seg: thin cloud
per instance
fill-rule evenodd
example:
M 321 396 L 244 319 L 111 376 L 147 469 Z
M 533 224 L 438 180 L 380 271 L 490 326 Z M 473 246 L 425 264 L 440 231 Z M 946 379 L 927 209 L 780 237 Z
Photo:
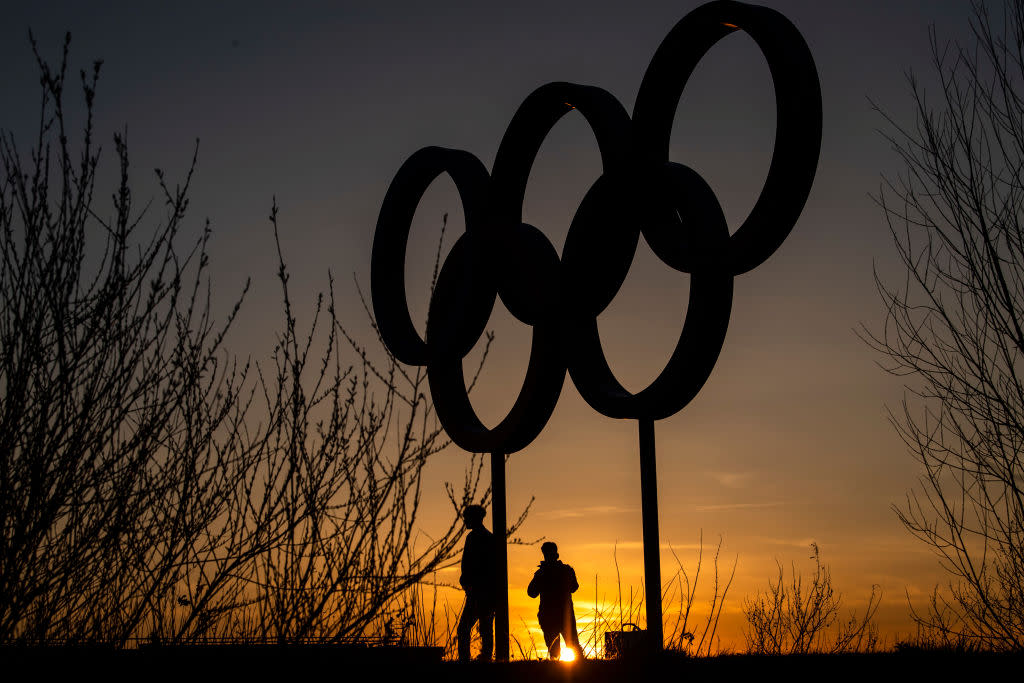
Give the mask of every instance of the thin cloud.
M 536 516 L 552 519 L 578 518 L 595 515 L 602 515 L 626 513 L 635 511 L 636 508 L 623 507 L 617 506 L 593 506 L 580 508 L 554 510 L 545 512 L 541 512 Z
M 817 542 L 815 538 L 788 539 L 765 537 L 761 537 L 760 540 L 766 543 L 783 546 L 800 547 L 808 548 L 813 544 Z
M 573 545 L 572 547 L 577 549 L 592 550 L 607 550 L 611 549 L 626 550 L 639 550 L 643 548 L 643 543 L 640 541 L 628 541 L 626 542 L 604 542 Z M 661 550 L 697 550 L 701 548 L 700 544 L 679 544 L 663 542 L 658 545 Z
M 786 504 L 782 502 L 768 502 L 766 503 L 737 503 L 714 505 L 708 505 L 694 506 L 697 511 L 714 511 L 723 510 L 746 509 L 769 508 Z
M 707 472 L 706 474 L 724 487 L 733 489 L 744 488 L 754 477 L 754 473 L 749 470 L 744 472 Z

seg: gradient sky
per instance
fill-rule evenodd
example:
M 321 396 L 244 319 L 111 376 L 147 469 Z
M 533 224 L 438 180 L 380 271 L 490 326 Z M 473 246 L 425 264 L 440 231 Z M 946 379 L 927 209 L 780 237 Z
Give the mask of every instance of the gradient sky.
M 38 2 L 9 6 L 0 29 L 1 126 L 26 142 L 34 133 L 39 87 L 26 34 L 31 26 L 46 56 L 56 60 L 64 31 L 71 31 L 74 66 L 104 58 L 96 124 L 110 152 L 110 134 L 126 127 L 139 199 L 157 196 L 150 169 L 158 165 L 175 178 L 185 171 L 195 137 L 202 139 L 192 207 L 195 230 L 208 215 L 215 229 L 211 254 L 218 307 L 224 311 L 249 275 L 255 282 L 229 343 L 236 352 L 266 358 L 280 319 L 272 235 L 266 216 L 274 194 L 281 206 L 282 241 L 291 269 L 293 294 L 309 308 L 331 269 L 339 281 L 343 316 L 370 337 L 349 276 L 368 283 L 370 246 L 379 205 L 396 169 L 419 146 L 439 145 L 470 150 L 489 165 L 514 109 L 534 88 L 553 80 L 603 86 L 630 110 L 644 71 L 661 38 L 698 2 L 547 2 L 262 3 Z M 928 26 L 944 40 L 968 38 L 968 0 L 901 0 L 845 2 L 764 1 L 790 18 L 802 32 L 817 62 L 823 92 L 824 131 L 819 172 L 804 214 L 783 247 L 764 265 L 737 279 L 730 331 L 715 370 L 701 394 L 681 413 L 656 425 L 664 574 L 672 574 L 671 543 L 691 570 L 700 533 L 708 550 L 723 537 L 723 569 L 740 559 L 720 630 L 725 647 L 741 647 L 741 598 L 765 586 L 778 561 L 809 571 L 810 542 L 818 542 L 837 586 L 856 607 L 877 583 L 884 592 L 881 622 L 888 635 L 909 631 L 906 596 L 918 599 L 943 577 L 934 557 L 902 528 L 891 508 L 915 482 L 917 468 L 886 420 L 886 406 L 898 407 L 904 384 L 884 374 L 854 331 L 861 324 L 877 330 L 883 318 L 871 271 L 898 274 L 886 225 L 874 201 L 883 172 L 896 173 L 899 164 L 877 129 L 886 127 L 872 100 L 903 122 L 912 122 L 906 71 L 911 68 L 929 82 Z M 510 461 L 508 476 L 510 517 L 534 495 L 537 499 L 521 536 L 555 540 L 584 583 L 577 614 L 599 593 L 614 599 L 614 544 L 624 582 L 639 586 L 641 529 L 636 424 L 603 418 L 589 409 L 569 382 L 544 434 Z M 697 68 L 676 117 L 672 158 L 698 169 L 714 188 L 734 229 L 756 200 L 769 162 L 774 133 L 774 101 L 768 68 L 751 39 L 737 33 L 720 42 Z M 687 278 L 660 263 L 642 243 L 629 279 L 599 324 L 611 366 L 629 389 L 643 388 L 663 368 L 684 318 Z M 558 124 L 542 148 L 528 186 L 524 217 L 561 247 L 572 214 L 601 169 L 597 149 L 583 119 L 573 114 Z M 474 400 L 485 423 L 500 420 L 518 392 L 528 353 L 529 330 L 498 308 L 492 322 L 498 339 Z M 437 182 L 417 212 L 408 271 L 411 305 L 422 326 L 429 272 L 427 258 L 445 211 L 453 233 L 461 231 L 461 208 L 449 182 Z M 533 623 L 534 606 L 524 592 L 540 551 L 530 546 L 510 550 L 513 619 Z M 462 470 L 466 456 L 453 448 L 429 473 L 436 488 Z M 447 512 L 440 504 L 424 514 L 426 532 Z

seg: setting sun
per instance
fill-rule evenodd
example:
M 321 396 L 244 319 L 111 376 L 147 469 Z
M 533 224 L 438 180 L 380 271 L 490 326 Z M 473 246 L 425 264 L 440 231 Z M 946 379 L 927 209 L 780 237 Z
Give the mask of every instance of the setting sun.
M 573 650 L 567 647 L 562 647 L 560 654 L 559 661 L 569 663 L 574 662 L 576 658 L 575 653 Z

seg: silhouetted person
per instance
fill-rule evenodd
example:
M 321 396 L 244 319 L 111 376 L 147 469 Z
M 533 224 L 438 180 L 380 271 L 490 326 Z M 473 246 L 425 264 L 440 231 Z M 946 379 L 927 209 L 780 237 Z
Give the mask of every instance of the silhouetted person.
M 493 534 L 482 525 L 486 512 L 480 505 L 470 505 L 464 510 L 463 520 L 470 530 L 466 538 L 462 557 L 460 583 L 467 595 L 457 630 L 459 661 L 467 661 L 470 657 L 471 630 L 477 622 L 481 641 L 481 653 L 478 659 L 491 660 L 493 648 L 493 625 L 496 601 L 494 543 Z
M 579 587 L 573 567 L 560 562 L 556 543 L 546 541 L 541 547 L 544 559 L 540 564 L 528 587 L 528 596 L 540 598 L 538 618 L 548 650 L 550 659 L 559 659 L 560 653 L 559 635 L 566 645 L 575 652 L 577 659 L 584 659 L 582 650 L 579 644 L 575 618 L 571 596 Z

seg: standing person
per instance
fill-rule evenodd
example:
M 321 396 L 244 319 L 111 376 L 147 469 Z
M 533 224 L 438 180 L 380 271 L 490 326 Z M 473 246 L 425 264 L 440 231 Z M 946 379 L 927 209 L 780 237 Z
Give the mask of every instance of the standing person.
M 464 511 L 463 518 L 466 527 L 470 529 L 466 539 L 462 556 L 460 583 L 466 594 L 465 604 L 457 628 L 458 654 L 460 662 L 469 660 L 472 627 L 477 623 L 482 645 L 478 659 L 486 661 L 492 659 L 493 643 L 493 624 L 496 605 L 494 543 L 493 534 L 482 525 L 487 511 L 480 505 L 468 505 Z
M 554 542 L 545 542 L 541 547 L 543 558 L 530 583 L 527 591 L 530 598 L 540 597 L 538 618 L 548 650 L 550 659 L 558 659 L 560 655 L 559 635 L 566 645 L 575 652 L 577 659 L 584 659 L 583 653 L 579 644 L 571 593 L 575 592 L 579 587 L 575 573 L 571 566 L 560 561 L 557 546 Z

